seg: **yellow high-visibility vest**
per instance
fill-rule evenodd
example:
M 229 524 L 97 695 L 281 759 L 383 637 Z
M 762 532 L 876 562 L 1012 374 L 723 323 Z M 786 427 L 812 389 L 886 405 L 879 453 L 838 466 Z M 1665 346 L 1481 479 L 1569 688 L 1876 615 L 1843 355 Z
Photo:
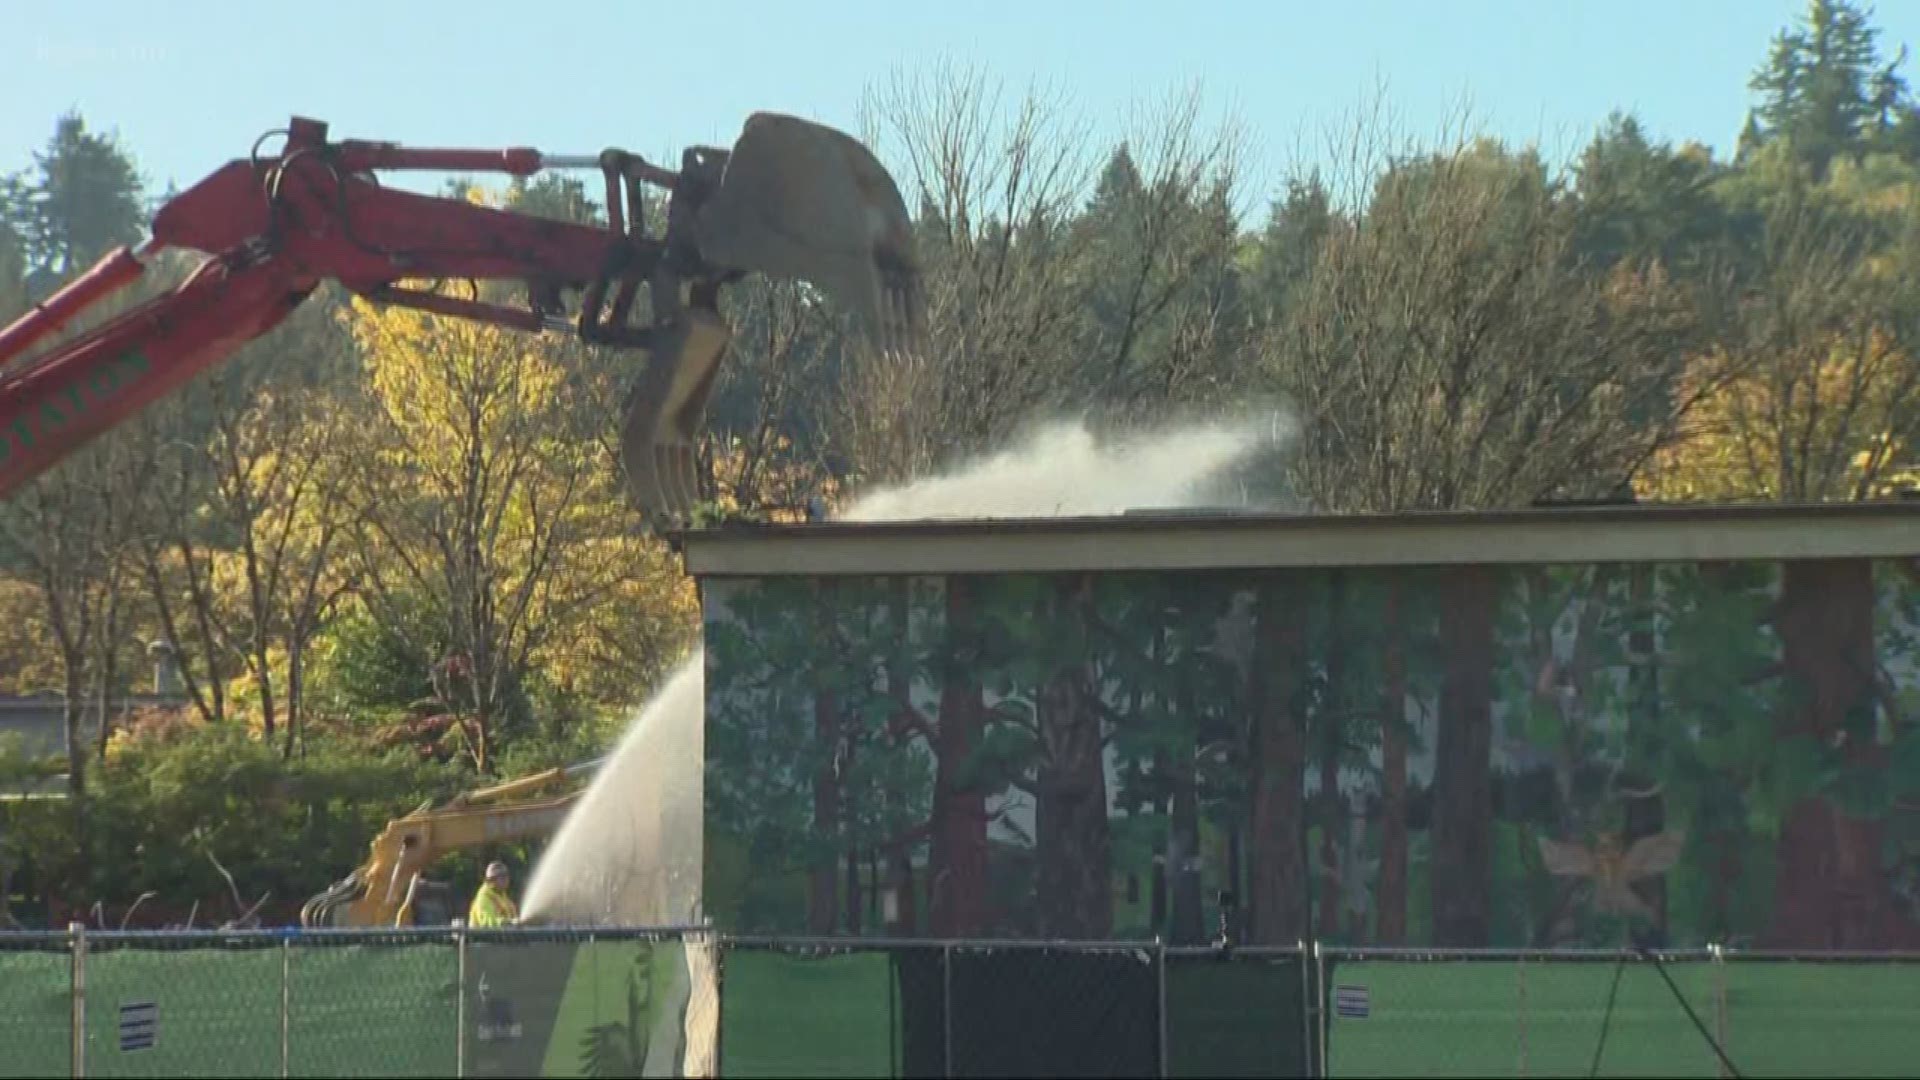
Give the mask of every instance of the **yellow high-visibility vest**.
M 517 907 L 512 899 L 503 892 L 490 884 L 483 884 L 474 896 L 469 914 L 468 925 L 478 928 L 508 925 L 518 917 Z

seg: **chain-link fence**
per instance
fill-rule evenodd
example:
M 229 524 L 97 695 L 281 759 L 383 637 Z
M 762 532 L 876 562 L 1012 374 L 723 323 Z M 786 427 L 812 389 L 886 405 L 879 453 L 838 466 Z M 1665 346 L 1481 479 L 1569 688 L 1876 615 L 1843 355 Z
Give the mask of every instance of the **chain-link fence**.
M 0 934 L 0 1076 L 604 1076 L 843 1077 L 1634 1076 L 1920 1075 L 1920 955 L 1551 952 L 1163 947 L 1159 944 L 730 937 L 698 929 L 88 932 Z

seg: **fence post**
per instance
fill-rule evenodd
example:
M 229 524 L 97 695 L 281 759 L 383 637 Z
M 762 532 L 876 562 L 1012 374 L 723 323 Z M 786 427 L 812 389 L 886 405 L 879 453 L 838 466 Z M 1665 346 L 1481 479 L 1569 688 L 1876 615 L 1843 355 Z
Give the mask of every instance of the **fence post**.
M 85 958 L 87 950 L 85 924 L 79 921 L 70 921 L 69 930 L 71 937 L 70 1016 L 71 1038 L 71 1069 L 73 1078 L 85 1077 L 86 1015 Z
M 290 1076 L 290 1038 L 291 935 L 282 935 L 282 982 L 280 1030 L 281 1040 L 281 1075 L 283 1079 Z
M 1323 1078 L 1329 1076 L 1329 1051 L 1331 1019 L 1327 1014 L 1325 1007 L 1328 990 L 1326 981 L 1325 952 L 1320 941 L 1316 939 L 1313 943 L 1316 976 L 1315 983 L 1315 993 L 1311 1007 L 1316 1019 L 1315 1028 L 1319 1050 L 1319 1067 L 1316 1075 Z
M 1518 997 L 1518 1017 L 1519 1058 L 1518 1067 L 1519 1076 L 1523 1077 L 1527 1076 L 1528 1056 L 1528 1031 L 1527 1027 L 1528 1003 L 1525 969 L 1526 963 L 1524 956 L 1516 960 L 1516 977 Z
M 454 918 L 451 922 L 456 952 L 456 1077 L 464 1078 L 466 1074 L 467 1024 L 466 1007 L 468 980 L 468 939 L 464 929 L 465 919 Z
M 1724 949 L 1719 943 L 1709 945 L 1714 974 L 1715 1018 L 1716 1038 L 1722 1048 L 1729 1047 L 1726 974 Z M 1729 1075 L 1724 1061 L 1716 1053 L 1716 1068 L 1718 1076 L 1725 1078 Z
M 712 920 L 708 918 L 702 921 L 709 929 L 713 953 L 714 979 L 712 1076 L 716 1079 L 724 1075 L 724 1023 L 726 964 L 728 954 L 724 935 L 712 930 Z M 896 1037 L 895 1029 L 890 1022 L 889 1033 L 890 1041 Z M 890 1005 L 894 988 L 890 977 L 889 985 Z M 894 1063 L 889 1070 L 897 1073 L 899 1066 Z
M 950 943 L 943 943 L 942 949 L 943 1005 L 943 1075 L 948 1078 L 953 1077 L 952 1056 L 952 964 L 952 948 Z
M 1302 1076 L 1313 1075 L 1314 1042 L 1312 1026 L 1313 995 L 1312 989 L 1311 966 L 1307 942 L 1303 939 L 1297 942 L 1302 996 L 1301 1002 L 1302 1042 Z
M 1167 945 L 1157 934 L 1154 941 L 1158 949 L 1158 983 L 1157 987 L 1158 1003 L 1158 1054 L 1159 1076 L 1164 1080 L 1169 1076 L 1168 1020 L 1167 967 Z

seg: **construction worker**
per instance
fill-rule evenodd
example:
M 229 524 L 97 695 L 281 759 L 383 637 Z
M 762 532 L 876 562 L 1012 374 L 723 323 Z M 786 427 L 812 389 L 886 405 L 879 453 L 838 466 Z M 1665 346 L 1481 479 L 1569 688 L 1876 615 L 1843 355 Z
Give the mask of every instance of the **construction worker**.
M 483 884 L 476 893 L 470 908 L 468 926 L 480 929 L 509 926 L 517 922 L 519 917 L 517 907 L 508 892 L 509 875 L 505 862 L 493 861 L 486 868 Z M 477 1033 L 481 1042 L 514 1041 L 520 1039 L 522 1028 L 515 1016 L 513 1002 L 503 996 L 491 984 L 487 962 L 480 961 L 479 991 L 481 1018 Z
M 519 915 L 516 905 L 508 893 L 509 875 L 506 865 L 500 861 L 492 861 L 486 869 L 484 882 L 473 898 L 469 914 L 469 926 L 476 928 L 483 928 L 512 925 L 518 921 Z

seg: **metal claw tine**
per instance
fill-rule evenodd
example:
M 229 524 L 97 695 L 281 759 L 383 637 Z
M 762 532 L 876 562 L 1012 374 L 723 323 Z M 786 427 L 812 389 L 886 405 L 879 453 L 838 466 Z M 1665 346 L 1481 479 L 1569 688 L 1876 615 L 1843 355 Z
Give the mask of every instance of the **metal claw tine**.
M 682 508 L 690 508 L 699 502 L 699 487 L 697 467 L 697 455 L 692 444 L 682 444 L 679 448 L 677 475 L 680 483 Z
M 665 478 L 669 488 L 670 503 L 677 513 L 689 510 L 690 504 L 686 496 L 684 481 L 681 471 L 682 462 L 678 444 L 665 447 Z

